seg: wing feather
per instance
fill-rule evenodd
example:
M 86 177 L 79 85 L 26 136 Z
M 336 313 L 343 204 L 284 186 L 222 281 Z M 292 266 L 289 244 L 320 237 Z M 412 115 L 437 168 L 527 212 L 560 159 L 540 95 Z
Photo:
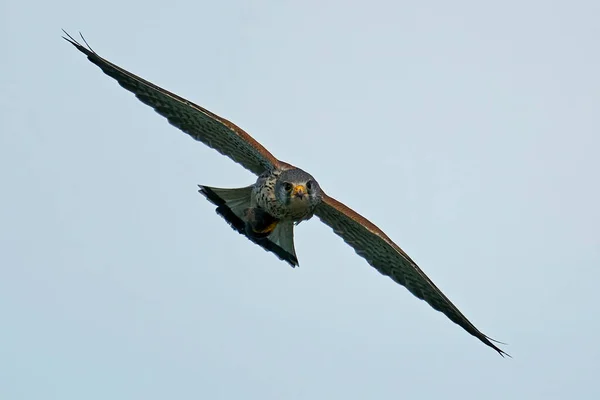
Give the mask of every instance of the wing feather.
M 388 276 L 398 283 L 404 286 L 414 295 L 418 298 L 424 300 L 433 308 L 443 313 L 451 320 L 503 356 L 508 354 L 493 344 L 492 340 L 475 327 L 425 274 L 410 257 L 383 232 L 368 220 L 335 199 L 323 194 L 323 202 L 317 207 L 315 214 L 350 246 L 362 257 L 382 274 Z
M 82 45 L 65 32 L 66 40 L 87 56 L 90 61 L 102 69 L 104 73 L 115 79 L 122 87 L 131 92 L 141 101 L 151 107 L 158 113 L 166 118 L 173 125 L 197 140 L 225 155 L 257 175 L 279 166 L 279 161 L 259 143 L 239 127 L 227 120 L 220 117 L 204 108 L 193 103 L 129 72 L 101 57 L 90 48 Z

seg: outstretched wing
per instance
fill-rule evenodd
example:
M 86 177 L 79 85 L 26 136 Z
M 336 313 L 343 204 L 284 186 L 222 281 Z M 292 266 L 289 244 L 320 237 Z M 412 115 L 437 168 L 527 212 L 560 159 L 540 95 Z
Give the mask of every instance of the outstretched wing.
M 388 276 L 398 283 L 404 286 L 414 295 L 420 299 L 424 300 L 433 308 L 443 313 L 451 320 L 503 356 L 507 354 L 492 343 L 492 340 L 476 328 L 441 291 L 434 284 L 408 255 L 378 228 L 368 220 L 335 199 L 323 194 L 323 201 L 316 209 L 315 214 L 338 235 L 382 274 Z
M 86 55 L 88 59 L 99 67 L 108 75 L 116 80 L 123 87 L 134 94 L 139 100 L 148 105 L 161 115 L 167 118 L 170 123 L 195 139 L 229 157 L 257 175 L 278 166 L 279 162 L 274 156 L 248 134 L 236 125 L 193 103 L 129 72 L 102 58 L 89 47 L 85 47 L 72 38 L 68 33 L 63 31 L 68 37 L 62 37 Z

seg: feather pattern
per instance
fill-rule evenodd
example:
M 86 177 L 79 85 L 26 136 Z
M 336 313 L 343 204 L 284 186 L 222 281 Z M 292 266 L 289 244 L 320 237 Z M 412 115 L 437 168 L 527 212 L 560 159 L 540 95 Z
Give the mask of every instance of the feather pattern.
M 87 56 L 90 61 L 101 68 L 103 72 L 116 80 L 122 87 L 131 92 L 141 101 L 151 107 L 158 113 L 164 117 L 173 125 L 197 140 L 225 155 L 257 175 L 267 170 L 271 170 L 279 166 L 279 161 L 259 143 L 248 134 L 236 125 L 227 120 L 220 117 L 204 108 L 193 103 L 129 72 L 101 57 L 90 48 L 82 45 L 65 32 L 66 40 Z
M 503 356 L 508 354 L 492 343 L 492 340 L 475 327 L 425 274 L 410 257 L 383 232 L 368 220 L 338 201 L 323 193 L 323 201 L 316 209 L 315 214 L 338 235 L 372 266 L 376 268 L 381 274 L 388 276 L 398 283 L 404 286 L 414 295 L 418 298 L 426 301 L 430 306 L 444 314 L 451 320 Z

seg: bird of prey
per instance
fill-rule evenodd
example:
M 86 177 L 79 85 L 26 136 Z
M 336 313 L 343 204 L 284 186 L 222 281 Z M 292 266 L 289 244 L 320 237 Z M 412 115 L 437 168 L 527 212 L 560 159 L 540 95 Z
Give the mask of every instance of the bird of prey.
M 315 215 L 327 225 L 373 267 L 406 288 L 415 296 L 424 301 L 503 356 L 507 354 L 493 343 L 491 339 L 475 327 L 426 275 L 406 253 L 375 225 L 342 203 L 327 195 L 313 176 L 301 169 L 279 160 L 246 132 L 231 122 L 181 97 L 135 75 L 99 56 L 82 37 L 85 47 L 63 30 L 66 35 L 65 39 L 109 76 L 113 78 L 123 87 L 168 120 L 168 122 L 199 141 L 230 158 L 258 176 L 256 182 L 246 187 L 226 189 L 199 185 L 199 192 L 216 206 L 216 212 L 228 222 L 232 228 L 250 240 L 294 267 L 299 264 L 294 247 L 293 235 L 294 225 L 307 220 Z

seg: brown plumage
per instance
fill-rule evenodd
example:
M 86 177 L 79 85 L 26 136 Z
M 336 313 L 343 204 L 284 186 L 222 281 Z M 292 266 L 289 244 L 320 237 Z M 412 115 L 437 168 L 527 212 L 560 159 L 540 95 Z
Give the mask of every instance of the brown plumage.
M 491 339 L 476 328 L 435 285 L 408 255 L 377 227 L 365 218 L 323 192 L 318 183 L 311 175 L 287 163 L 278 160 L 258 142 L 236 125 L 191 102 L 153 84 L 105 60 L 88 47 L 84 47 L 65 32 L 68 41 L 122 86 L 167 119 L 170 123 L 195 139 L 217 150 L 256 174 L 258 178 L 254 184 L 243 188 L 225 189 L 200 186 L 200 193 L 217 206 L 217 211 L 236 231 L 293 266 L 298 265 L 293 242 L 293 225 L 310 218 L 314 215 L 330 227 L 363 258 L 380 272 L 407 288 L 415 296 L 426 301 L 433 308 L 443 313 L 451 320 L 503 356 L 507 354 L 493 343 Z

